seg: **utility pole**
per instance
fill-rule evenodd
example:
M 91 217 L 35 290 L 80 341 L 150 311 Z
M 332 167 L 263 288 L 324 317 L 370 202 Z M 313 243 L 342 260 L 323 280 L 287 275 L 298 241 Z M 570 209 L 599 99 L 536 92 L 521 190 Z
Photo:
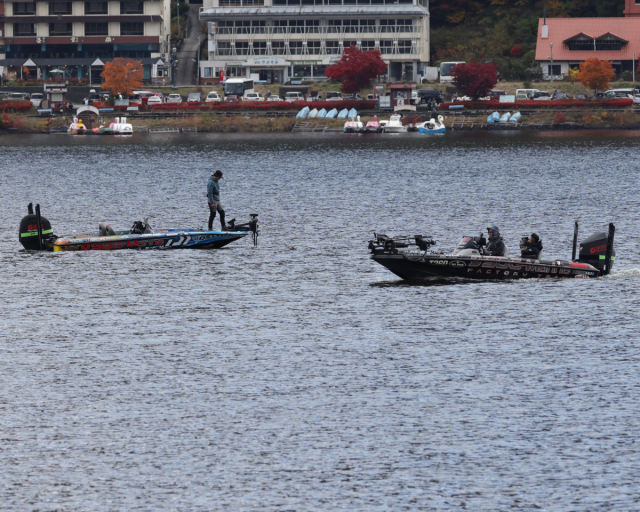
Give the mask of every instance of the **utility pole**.
M 201 51 L 200 44 L 200 40 L 201 36 L 199 34 L 198 38 L 197 59 L 197 65 L 196 82 L 196 86 L 199 86 L 200 70 L 200 55 Z
M 180 19 L 179 10 L 179 0 L 177 0 L 177 36 L 178 40 L 180 36 L 180 32 L 179 17 Z
M 551 51 L 550 60 L 551 63 L 550 68 L 551 84 L 553 84 L 553 56 L 552 52 L 553 48 L 553 43 L 550 43 L 550 53 Z

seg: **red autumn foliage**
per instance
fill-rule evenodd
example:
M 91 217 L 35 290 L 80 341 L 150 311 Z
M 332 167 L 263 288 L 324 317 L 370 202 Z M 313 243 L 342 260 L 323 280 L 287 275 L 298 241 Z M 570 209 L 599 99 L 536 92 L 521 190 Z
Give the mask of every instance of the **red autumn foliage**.
M 334 64 L 326 68 L 325 72 L 325 76 L 335 80 L 341 80 L 341 91 L 347 94 L 356 93 L 362 89 L 370 85 L 371 80 L 386 73 L 387 65 L 381 58 L 381 54 L 379 50 L 373 50 L 365 51 L 357 49 L 354 45 L 345 50 L 341 59 Z
M 16 111 L 14 112 L 25 111 L 31 109 L 33 105 L 30 101 L 26 100 L 10 100 L 6 101 L 0 101 L 0 111 Z
M 523 48 L 519 45 L 515 45 L 510 51 L 510 53 L 512 56 L 517 58 L 522 56 L 523 54 Z
M 554 122 L 557 123 L 564 123 L 566 122 L 566 118 L 561 112 L 557 112 L 555 118 Z
M 560 107 L 564 108 L 585 107 L 602 107 L 619 108 L 633 105 L 633 100 L 629 99 L 601 100 L 593 101 L 563 99 L 565 100 L 553 100 L 545 101 L 527 100 L 517 101 L 514 103 L 501 103 L 497 101 L 476 101 L 449 103 L 442 103 L 439 110 L 448 110 L 450 106 L 457 106 L 462 105 L 467 109 L 477 110 L 498 109 L 542 109 L 551 107 L 555 108 Z
M 481 97 L 487 96 L 496 84 L 498 80 L 497 75 L 497 67 L 492 63 L 483 64 L 472 61 L 468 64 L 460 64 L 455 66 L 451 71 L 453 78 L 453 83 L 456 87 L 475 100 Z

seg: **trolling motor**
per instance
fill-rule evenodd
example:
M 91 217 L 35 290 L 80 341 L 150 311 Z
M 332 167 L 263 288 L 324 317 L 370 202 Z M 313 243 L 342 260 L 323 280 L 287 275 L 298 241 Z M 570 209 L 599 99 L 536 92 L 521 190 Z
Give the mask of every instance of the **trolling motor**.
M 28 215 L 23 218 L 20 223 L 19 234 L 19 241 L 26 250 L 51 250 L 54 242 L 58 237 L 53 234 L 52 228 L 50 222 L 45 218 L 41 216 L 40 205 L 36 204 L 35 215 L 32 203 L 28 204 Z
M 252 232 L 252 236 L 254 244 L 254 246 L 257 246 L 258 237 L 259 233 L 258 228 L 258 214 L 250 214 L 251 221 L 243 224 L 235 224 L 235 218 L 227 222 L 228 227 L 230 231 L 248 231 Z
M 586 263 L 600 270 L 601 275 L 608 275 L 611 271 L 615 259 L 616 253 L 613 247 L 614 241 L 615 227 L 613 223 L 609 224 L 608 233 L 600 232 L 592 235 L 580 243 L 578 259 L 575 258 L 576 254 L 578 235 L 578 221 L 576 220 L 574 229 L 574 233 L 572 253 L 572 261 L 582 263 Z

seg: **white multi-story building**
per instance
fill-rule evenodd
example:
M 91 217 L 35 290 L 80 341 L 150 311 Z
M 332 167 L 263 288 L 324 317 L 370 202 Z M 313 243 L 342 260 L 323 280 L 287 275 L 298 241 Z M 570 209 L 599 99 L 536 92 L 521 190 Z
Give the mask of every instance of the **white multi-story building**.
M 420 71 L 427 65 L 429 58 L 429 21 L 428 0 L 205 0 L 200 12 L 200 20 L 209 22 L 208 60 L 200 62 L 200 76 L 204 83 L 219 76 L 221 69 L 230 77 L 257 75 L 268 83 L 283 83 L 292 79 L 323 80 L 326 67 L 340 58 L 344 50 L 352 45 L 364 50 L 378 49 L 387 63 L 389 80 L 418 80 Z

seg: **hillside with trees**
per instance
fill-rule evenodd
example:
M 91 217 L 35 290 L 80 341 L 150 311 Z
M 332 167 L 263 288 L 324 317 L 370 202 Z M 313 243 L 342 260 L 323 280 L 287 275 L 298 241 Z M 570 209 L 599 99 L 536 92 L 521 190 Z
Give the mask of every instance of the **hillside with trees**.
M 438 65 L 441 61 L 490 62 L 496 65 L 502 79 L 525 80 L 534 78 L 540 67 L 534 62 L 538 21 L 543 15 L 543 9 L 546 8 L 547 17 L 616 17 L 623 16 L 624 0 L 456 0 L 430 0 L 431 24 L 431 65 Z

